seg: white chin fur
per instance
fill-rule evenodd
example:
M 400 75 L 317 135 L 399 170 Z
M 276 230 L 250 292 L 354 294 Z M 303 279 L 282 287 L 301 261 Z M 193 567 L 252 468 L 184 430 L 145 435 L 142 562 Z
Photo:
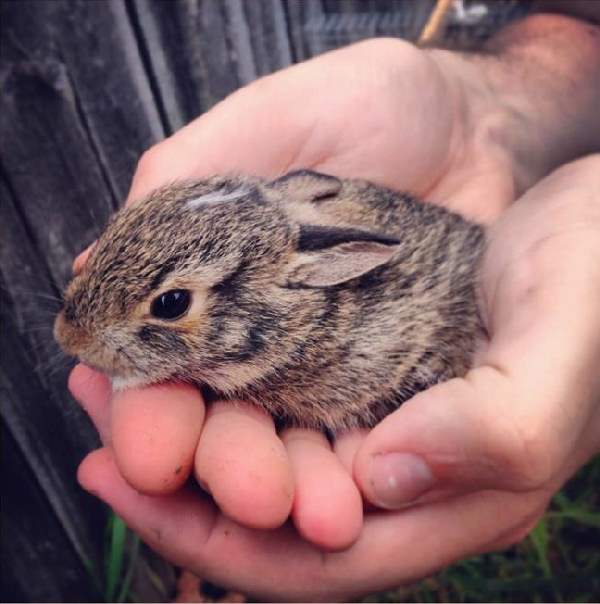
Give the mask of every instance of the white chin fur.
M 145 377 L 133 376 L 131 377 L 115 377 L 111 378 L 112 386 L 113 391 L 122 391 L 131 388 L 139 387 L 147 384 L 149 380 Z

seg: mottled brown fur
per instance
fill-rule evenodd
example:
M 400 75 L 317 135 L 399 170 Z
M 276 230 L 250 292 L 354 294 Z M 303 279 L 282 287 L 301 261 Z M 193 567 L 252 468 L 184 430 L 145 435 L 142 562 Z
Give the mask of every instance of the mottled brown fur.
M 116 214 L 95 247 L 85 267 L 66 290 L 64 310 L 57 320 L 55 334 L 65 350 L 126 383 L 149 383 L 173 378 L 208 385 L 222 397 L 245 399 L 263 407 L 285 423 L 335 430 L 372 425 L 416 392 L 441 380 L 465 373 L 470 363 L 479 327 L 473 286 L 484 242 L 483 229 L 443 209 L 359 180 L 346 180 L 302 170 L 272 182 L 240 177 L 226 177 L 169 185 Z M 149 316 L 150 302 L 160 293 L 173 288 L 191 289 L 193 305 L 180 320 L 165 321 Z M 216 199 L 193 207 L 190 200 L 215 191 Z M 218 201 L 240 191 L 245 192 L 232 201 Z

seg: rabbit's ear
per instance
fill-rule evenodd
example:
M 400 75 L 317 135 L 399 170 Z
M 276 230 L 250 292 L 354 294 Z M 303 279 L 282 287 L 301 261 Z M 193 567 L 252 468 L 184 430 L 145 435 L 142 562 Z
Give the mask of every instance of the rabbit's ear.
M 333 176 L 324 174 L 309 170 L 298 170 L 287 174 L 269 183 L 267 187 L 272 189 L 285 195 L 288 194 L 293 199 L 301 201 L 317 201 L 334 196 L 339 192 L 342 186 L 341 180 Z
M 291 288 L 320 288 L 334 286 L 361 276 L 389 261 L 400 245 L 400 241 L 388 236 L 354 229 L 312 226 L 301 226 L 299 234 L 296 252 L 289 263 L 285 274 L 284 285 Z

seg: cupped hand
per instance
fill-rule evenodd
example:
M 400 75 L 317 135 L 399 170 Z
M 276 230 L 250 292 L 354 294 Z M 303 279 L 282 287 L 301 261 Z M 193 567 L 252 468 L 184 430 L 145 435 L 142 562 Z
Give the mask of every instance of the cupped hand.
M 355 475 L 367 498 L 382 507 L 401 509 L 366 513 L 362 530 L 353 545 L 340 552 L 328 552 L 308 542 L 290 524 L 268 532 L 244 527 L 191 486 L 161 497 L 139 493 L 124 480 L 110 445 L 91 454 L 81 465 L 78 478 L 83 486 L 103 499 L 154 548 L 175 562 L 214 581 L 266 599 L 305 600 L 342 600 L 418 579 L 464 556 L 504 547 L 522 538 L 541 516 L 551 496 L 575 470 L 600 449 L 600 377 L 597 370 L 600 347 L 600 155 L 564 166 L 530 190 L 493 225 L 482 273 L 481 309 L 490 337 L 467 376 L 446 382 L 416 396 L 365 436 L 356 435 L 339 450 L 339 463 L 351 465 L 353 454 Z M 105 377 L 80 366 L 70 382 L 75 395 L 85 406 L 107 444 L 111 443 L 110 390 Z M 417 458 L 428 467 L 416 475 L 433 477 L 421 505 L 405 506 L 409 498 L 402 495 L 402 481 L 410 477 L 409 464 Z M 298 489 L 317 480 L 328 506 L 336 497 L 334 481 L 328 482 L 330 469 L 305 462 L 315 475 L 296 474 Z M 316 456 L 321 443 L 315 435 L 306 434 L 304 457 Z M 215 456 L 216 472 L 239 471 L 244 461 L 232 460 L 234 471 Z M 243 411 L 229 411 L 234 419 L 247 421 Z M 282 438 L 293 461 L 289 435 Z M 220 425 L 221 438 L 226 436 L 228 421 Z M 321 454 L 331 460 L 332 454 L 323 445 Z M 338 500 L 338 513 L 344 515 L 344 501 Z M 292 467 L 303 467 L 299 453 Z M 248 491 L 248 506 L 258 494 Z M 231 479 L 244 480 L 239 473 Z
M 520 239 L 511 234 L 523 216 L 510 223 L 506 227 L 497 226 L 486 264 L 482 297 L 492 341 L 479 355 L 477 366 L 464 380 L 453 380 L 418 396 L 367 434 L 343 434 L 332 446 L 319 434 L 293 429 L 278 436 L 269 417 L 243 404 L 215 403 L 206 412 L 197 391 L 178 392 L 176 385 L 120 393 L 108 411 L 109 389 L 101 377 L 80 367 L 72 376 L 71 389 L 95 419 L 109 446 L 84 462 L 79 475 L 83 485 L 102 497 L 154 546 L 174 560 L 228 585 L 270 597 L 345 597 L 418 578 L 463 555 L 499 546 L 522 536 L 543 510 L 548 497 L 591 451 L 576 428 L 592 429 L 592 405 L 580 391 L 567 406 L 563 398 L 572 386 L 572 374 L 554 370 L 547 390 L 520 390 L 546 380 L 544 360 L 548 346 L 532 348 L 535 338 L 511 340 L 510 334 L 525 335 L 524 327 L 511 315 L 515 301 L 537 287 L 526 281 L 540 269 L 531 270 L 524 250 L 537 249 L 552 228 L 546 221 L 536 244 L 520 229 Z M 138 166 L 129 200 L 134 200 L 166 181 L 221 172 L 242 172 L 271 177 L 302 166 L 342 176 L 361 177 L 441 203 L 481 221 L 492 221 L 512 202 L 515 192 L 515 165 L 497 130 L 503 125 L 503 114 L 482 91 L 464 85 L 470 68 L 459 74 L 449 54 L 426 53 L 398 40 L 376 40 L 333 52 L 263 79 L 239 91 L 146 154 Z M 361 532 L 362 508 L 357 483 L 367 499 L 385 508 L 403 507 L 415 499 L 432 500 L 462 493 L 454 498 L 389 514 L 368 514 Z M 182 486 L 191 471 L 219 506 L 193 492 L 152 497 L 141 493 L 166 494 Z M 548 459 L 542 454 L 548 434 L 534 431 L 541 426 L 564 438 Z M 595 349 L 587 339 L 568 367 L 585 375 L 581 357 Z M 262 533 L 254 529 L 278 527 L 291 511 L 294 526 Z M 524 271 L 516 284 L 510 280 L 512 262 Z M 575 177 L 570 172 L 558 174 L 552 188 Z M 577 383 L 588 396 L 592 387 L 587 379 Z M 537 308 L 527 314 L 521 321 L 538 319 Z M 323 549 L 346 549 L 342 554 L 323 554 Z M 506 360 L 517 360 L 523 367 L 519 373 Z
M 497 215 L 512 198 L 513 180 L 507 151 L 485 136 L 473 137 L 464 91 L 458 78 L 449 76 L 436 57 L 401 41 L 378 39 L 335 51 L 260 80 L 240 90 L 165 141 L 150 149 L 140 160 L 128 200 L 133 202 L 158 186 L 178 178 L 199 177 L 221 172 L 238 172 L 274 177 L 296 168 L 310 168 L 342 176 L 361 177 L 454 207 L 459 205 L 464 214 L 484 220 Z M 244 404 L 215 403 L 203 419 L 201 395 L 163 390 L 144 389 L 120 393 L 113 403 L 113 446 L 118 467 L 129 483 L 144 493 L 165 493 L 181 487 L 191 471 L 229 517 L 249 527 L 268 528 L 281 525 L 291 513 L 299 533 L 325 548 L 345 548 L 359 536 L 362 520 L 361 496 L 351 477 L 352 455 L 360 439 L 358 434 L 345 435 L 332 446 L 323 435 L 304 430 L 292 430 L 277 436 L 271 418 Z M 486 124 L 487 113 L 481 110 L 478 125 Z M 480 202 L 485 181 L 485 203 Z M 72 378 L 77 388 L 77 372 Z

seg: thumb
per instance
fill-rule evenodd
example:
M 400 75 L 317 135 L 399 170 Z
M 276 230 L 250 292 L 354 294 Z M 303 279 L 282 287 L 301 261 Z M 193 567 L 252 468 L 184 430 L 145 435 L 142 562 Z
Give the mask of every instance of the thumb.
M 366 499 L 378 506 L 387 509 L 398 509 L 410 504 L 426 502 L 465 492 L 486 489 L 525 491 L 541 488 L 553 479 L 555 472 L 562 468 L 573 442 L 561 438 L 564 427 L 544 420 L 543 413 L 534 412 L 525 404 L 521 405 L 523 394 L 515 396 L 506 377 L 495 368 L 483 366 L 472 370 L 468 376 L 437 385 L 415 396 L 394 413 L 388 416 L 368 434 L 354 460 L 354 477 Z
M 476 388 L 472 379 L 455 379 L 433 387 L 415 396 L 374 428 L 364 442 L 355 459 L 354 466 L 355 478 L 366 498 L 376 505 L 388 509 L 394 509 L 453 490 L 461 491 L 497 485 L 498 479 L 505 481 L 514 472 L 509 460 L 517 457 L 524 445 L 515 429 L 500 419 L 492 401 L 502 378 L 489 368 L 486 373 L 478 369 L 470 373 L 479 382 Z M 499 463 L 505 466 L 500 473 Z

